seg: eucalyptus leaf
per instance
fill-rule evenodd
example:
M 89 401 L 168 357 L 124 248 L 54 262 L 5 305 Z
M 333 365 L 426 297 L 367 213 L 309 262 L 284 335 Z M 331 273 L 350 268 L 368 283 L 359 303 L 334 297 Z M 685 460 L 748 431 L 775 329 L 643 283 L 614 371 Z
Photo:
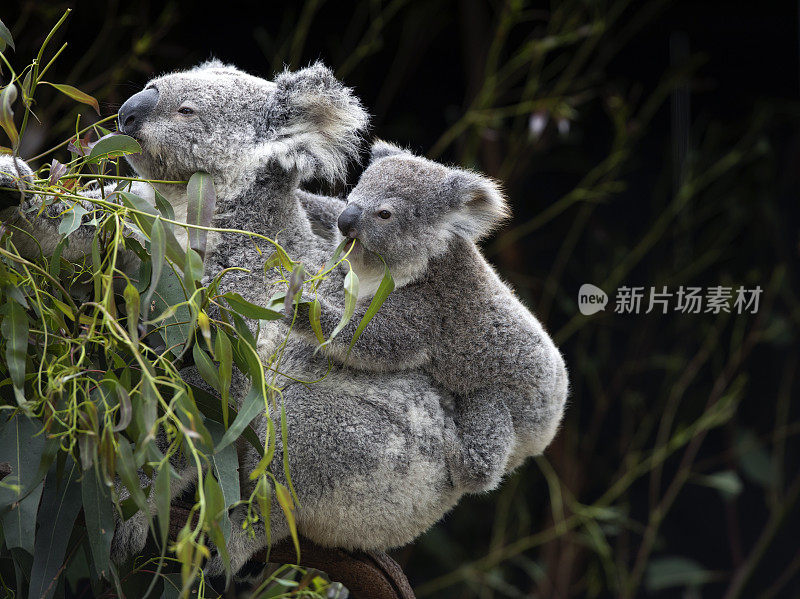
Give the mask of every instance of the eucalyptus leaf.
M 102 160 L 112 159 L 131 154 L 136 154 L 141 152 L 141 146 L 134 138 L 118 133 L 110 133 L 97 140 L 92 146 L 87 162 L 96 163 Z
M 109 556 L 114 530 L 113 505 L 109 489 L 97 473 L 97 466 L 84 472 L 81 484 L 81 493 L 87 534 L 96 573 L 99 578 L 111 580 L 110 563 Z
M 11 33 L 4 23 L 0 20 L 0 39 L 14 50 L 15 50 L 15 46 L 13 38 Z M 4 48 L 0 48 L 1 52 Z
M 5 357 L 13 384 L 14 392 L 18 405 L 24 406 L 26 402 L 24 392 L 29 326 L 28 316 L 24 308 L 16 301 L 7 303 L 7 309 L 0 326 L 0 330 L 6 342 Z
M 278 320 L 283 318 L 283 314 L 277 311 L 273 310 L 253 304 L 244 299 L 240 294 L 233 292 L 228 292 L 220 296 L 225 299 L 231 308 L 243 316 L 253 319 L 260 320 Z
M 697 587 L 714 580 L 714 574 L 708 571 L 700 564 L 693 560 L 679 556 L 671 556 L 651 559 L 645 574 L 645 586 L 649 592 L 655 592 L 670 588 L 681 587 Z
M 223 426 L 213 421 L 208 421 L 207 426 L 212 436 L 216 448 L 212 458 L 212 470 L 221 488 L 224 500 L 225 516 L 221 520 L 222 531 L 226 541 L 230 538 L 231 522 L 228 516 L 229 509 L 240 500 L 239 466 L 238 457 L 235 447 L 231 444 L 219 449 L 220 442 L 226 432 Z
M 216 193 L 211 175 L 205 172 L 197 172 L 192 175 L 187 186 L 187 223 L 210 228 L 216 204 Z M 190 248 L 196 251 L 200 257 L 204 259 L 207 243 L 207 231 L 189 227 L 188 234 Z
M 56 463 L 52 466 L 46 477 L 37 520 L 37 528 L 29 594 L 30 599 L 49 599 L 55 593 L 58 580 L 74 524 L 81 507 L 81 487 L 78 481 L 81 471 L 80 466 L 68 457 L 61 477 Z
M 98 101 L 92 96 L 68 84 L 57 84 L 45 81 L 39 81 L 40 84 L 51 86 L 76 101 L 92 106 L 98 115 L 100 115 L 100 111 Z
M 383 304 L 388 296 L 395 289 L 395 284 L 388 267 L 384 261 L 384 274 L 377 290 L 371 301 L 354 334 L 348 349 L 348 354 L 370 321 L 375 315 Z

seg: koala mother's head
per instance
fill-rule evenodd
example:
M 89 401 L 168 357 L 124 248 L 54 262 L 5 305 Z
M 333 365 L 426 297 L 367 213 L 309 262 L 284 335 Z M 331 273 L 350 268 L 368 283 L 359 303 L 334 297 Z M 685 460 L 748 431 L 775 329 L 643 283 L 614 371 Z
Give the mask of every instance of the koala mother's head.
M 430 258 L 437 256 L 448 248 L 454 236 L 473 242 L 486 235 L 508 215 L 507 203 L 497 183 L 472 171 L 449 167 L 412 154 L 393 145 L 380 141 L 373 146 L 370 164 L 348 197 L 348 205 L 339 217 L 338 224 L 341 234 L 354 240 L 350 258 L 357 271 L 384 271 L 378 254 L 382 256 L 393 273 L 409 281 L 424 270 Z
M 330 180 L 343 177 L 348 161 L 357 154 L 361 131 L 366 127 L 368 118 L 358 99 L 334 77 L 331 71 L 320 63 L 295 72 L 284 71 L 273 81 L 258 78 L 214 60 L 187 71 L 168 74 L 151 80 L 144 89 L 127 100 L 120 109 L 118 117 L 119 130 L 139 141 L 144 151 L 127 159 L 140 176 L 153 179 L 184 180 L 201 169 L 230 182 L 250 173 L 269 161 L 274 161 L 287 170 L 295 169 L 302 180 L 317 176 Z

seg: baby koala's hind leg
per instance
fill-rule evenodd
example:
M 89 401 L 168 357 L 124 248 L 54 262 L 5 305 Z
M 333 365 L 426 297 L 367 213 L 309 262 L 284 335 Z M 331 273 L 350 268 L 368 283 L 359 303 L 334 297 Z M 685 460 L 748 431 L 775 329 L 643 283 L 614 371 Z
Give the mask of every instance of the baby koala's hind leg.
M 507 462 L 515 443 L 515 435 L 511 415 L 498 390 L 456 397 L 454 419 L 456 430 L 448 456 L 448 461 L 455 488 L 465 492 L 482 492 L 492 490 L 499 484 L 506 469 Z

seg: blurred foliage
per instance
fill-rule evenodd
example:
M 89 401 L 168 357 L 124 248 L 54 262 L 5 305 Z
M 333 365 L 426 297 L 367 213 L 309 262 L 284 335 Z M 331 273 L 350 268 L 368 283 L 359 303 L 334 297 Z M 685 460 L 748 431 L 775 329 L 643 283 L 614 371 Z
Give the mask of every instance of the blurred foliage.
M 493 494 L 465 499 L 444 522 L 397 555 L 421 597 L 769 597 L 790 596 L 800 584 L 800 555 L 796 544 L 800 418 L 796 402 L 798 353 L 797 183 L 798 141 L 796 83 L 789 94 L 775 93 L 776 65 L 797 63 L 797 49 L 785 23 L 796 23 L 796 14 L 729 6 L 723 10 L 703 2 L 561 0 L 547 4 L 508 0 L 363 1 L 344 3 L 310 0 L 285 5 L 231 4 L 223 18 L 177 2 L 129 5 L 81 2 L 77 21 L 59 35 L 73 43 L 49 78 L 74 84 L 101 100 L 108 115 L 154 71 L 187 67 L 212 53 L 263 76 L 322 57 L 374 110 L 375 135 L 423 150 L 431 157 L 476 168 L 503 181 L 517 217 L 486 246 L 487 254 L 540 317 L 564 351 L 571 374 L 571 403 L 559 436 L 548 452 L 513 475 Z M 579 314 L 576 299 L 578 286 L 591 281 L 612 295 L 619 286 L 762 286 L 764 293 L 758 314 Z M 43 127 L 32 130 L 20 155 L 28 159 L 68 135 L 75 123 L 73 101 L 45 88 L 37 106 Z M 24 38 L 19 33 L 56 20 L 67 3 L 22 1 L 5 20 L 16 37 L 18 55 L 34 55 L 47 31 Z M 747 64 L 747 72 L 725 71 L 727 63 Z M 729 28 L 716 33 L 709 24 L 724 18 Z M 756 42 L 740 43 L 737 31 L 755 35 Z

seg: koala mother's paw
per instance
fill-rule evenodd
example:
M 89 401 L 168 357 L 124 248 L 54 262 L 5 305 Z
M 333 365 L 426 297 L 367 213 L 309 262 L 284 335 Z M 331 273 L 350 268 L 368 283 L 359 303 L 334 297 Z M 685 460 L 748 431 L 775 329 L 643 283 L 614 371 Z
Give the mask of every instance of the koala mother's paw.
M 4 154 L 0 154 L 0 210 L 12 207 L 19 206 L 22 196 L 19 190 L 25 186 L 24 182 L 32 181 L 33 171 L 23 160 L 15 159 L 10 155 Z
M 117 563 L 122 563 L 131 557 L 141 554 L 146 543 L 149 529 L 148 521 L 144 513 L 140 511 L 124 522 L 118 522 L 114 534 L 111 545 L 111 555 L 113 560 Z

